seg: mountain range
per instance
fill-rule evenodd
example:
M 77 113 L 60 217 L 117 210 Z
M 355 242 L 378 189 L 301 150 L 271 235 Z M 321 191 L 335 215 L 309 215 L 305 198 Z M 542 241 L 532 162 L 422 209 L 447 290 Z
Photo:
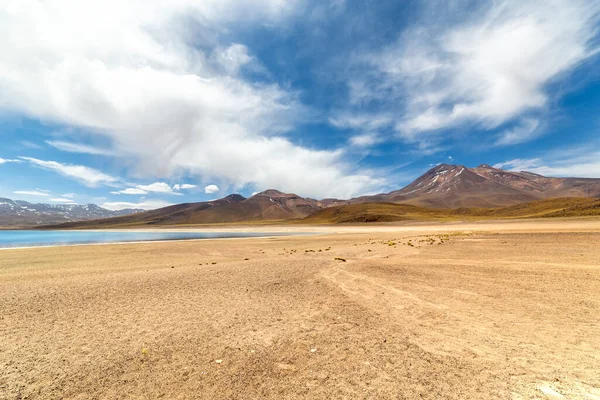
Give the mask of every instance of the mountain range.
M 503 207 L 521 203 L 550 198 L 575 197 L 595 198 L 600 197 L 600 179 L 582 178 L 552 178 L 524 171 L 520 172 L 506 171 L 483 164 L 475 168 L 469 168 L 459 165 L 441 164 L 431 169 L 404 188 L 389 193 L 372 196 L 366 196 L 344 202 L 336 202 L 335 205 L 346 204 L 353 204 L 361 202 L 380 202 L 403 203 L 428 207 L 443 208 L 476 207 L 484 208 Z
M 486 164 L 473 168 L 457 165 L 441 164 L 432 168 L 404 188 L 392 192 L 343 200 L 334 199 L 316 200 L 270 189 L 246 198 L 238 194 L 232 194 L 221 199 L 205 202 L 179 204 L 149 211 L 134 210 L 110 211 L 95 205 L 46 205 L 0 199 L 0 225 L 55 225 L 63 223 L 64 227 L 93 227 L 156 225 L 241 223 L 254 223 L 298 220 L 314 215 L 327 215 L 339 211 L 339 216 L 352 209 L 358 212 L 359 208 L 339 209 L 344 206 L 378 203 L 401 204 L 422 207 L 432 211 L 418 211 L 423 214 L 440 215 L 435 209 L 461 209 L 500 208 L 547 199 L 564 198 L 600 198 L 600 179 L 582 178 L 554 178 L 528 172 L 512 172 L 492 167 Z M 487 212 L 477 212 L 470 215 L 494 215 Z M 556 203 L 552 203 L 555 211 L 559 209 Z M 323 214 L 322 210 L 336 208 Z
M 67 205 L 61 205 L 37 203 L 30 203 L 25 201 L 0 198 L 0 226 L 32 226 L 39 225 L 58 224 L 66 222 L 83 221 L 116 217 L 144 211 L 137 209 L 127 209 L 116 211 L 110 211 L 94 204 L 78 205 L 79 204 Z
M 346 200 L 330 199 L 316 200 L 271 189 L 246 198 L 236 193 L 221 199 L 205 202 L 180 204 L 146 212 L 95 221 L 91 225 L 85 222 L 65 224 L 64 227 L 97 227 L 151 225 L 209 224 L 230 223 L 257 223 L 306 219 L 317 221 L 321 217 L 311 217 L 325 215 L 333 221 L 369 221 L 375 219 L 365 208 L 348 206 L 366 204 L 403 204 L 422 208 L 412 210 L 413 215 L 451 215 L 491 216 L 503 214 L 485 211 L 461 211 L 441 214 L 437 209 L 494 209 L 547 199 L 562 198 L 600 198 L 600 179 L 572 178 L 551 178 L 528 172 L 511 172 L 492 167 L 486 164 L 473 168 L 457 165 L 442 164 L 432 168 L 409 185 L 396 191 Z M 534 208 L 553 206 L 549 209 L 554 213 L 564 212 L 558 202 L 547 202 L 542 205 L 534 204 Z M 570 207 L 591 207 L 596 212 L 596 203 L 569 202 L 563 203 Z M 393 216 L 386 214 L 381 221 L 398 216 L 398 209 L 394 207 Z M 519 215 L 526 211 L 517 213 L 512 209 L 507 209 L 508 215 Z M 358 215 L 346 215 L 351 211 Z

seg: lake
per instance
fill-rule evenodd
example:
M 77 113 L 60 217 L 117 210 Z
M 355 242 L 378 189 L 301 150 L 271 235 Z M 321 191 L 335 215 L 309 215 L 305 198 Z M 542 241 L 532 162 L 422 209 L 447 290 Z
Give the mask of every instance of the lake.
M 279 233 L 257 232 L 253 233 L 243 232 L 190 232 L 156 231 L 151 232 L 137 231 L 59 231 L 47 230 L 43 231 L 33 230 L 0 230 L 0 248 L 29 247 L 56 246 L 84 244 L 112 243 L 121 242 L 143 242 L 173 240 L 228 238 L 264 237 L 289 235 L 292 233 Z

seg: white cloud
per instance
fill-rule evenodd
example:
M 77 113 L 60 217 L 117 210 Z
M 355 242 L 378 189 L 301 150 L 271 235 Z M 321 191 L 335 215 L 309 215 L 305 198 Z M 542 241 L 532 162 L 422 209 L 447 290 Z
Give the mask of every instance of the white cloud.
M 206 194 L 213 194 L 219 191 L 220 190 L 218 186 L 213 184 L 212 184 L 205 187 L 204 190 Z
M 136 195 L 144 195 L 148 193 L 147 191 L 137 188 L 128 188 L 123 190 L 117 191 L 112 191 L 111 194 L 117 194 Z
M 382 140 L 381 139 L 378 135 L 374 134 L 362 134 L 360 135 L 356 135 L 351 137 L 349 141 L 351 145 L 359 147 L 366 147 L 371 146 L 380 142 Z
M 542 162 L 541 158 L 533 158 L 531 159 L 515 159 L 495 164 L 494 168 L 514 170 L 521 171 L 527 171 L 532 168 L 538 167 Z
M 156 182 L 149 185 L 137 185 L 137 189 L 140 189 L 147 192 L 159 193 L 166 194 L 177 195 L 181 195 L 181 193 L 178 193 L 174 192 L 172 188 L 167 183 L 161 182 Z
M 126 209 L 137 209 L 150 210 L 164 207 L 172 205 L 172 203 L 167 202 L 159 200 L 144 200 L 138 203 L 128 202 L 106 202 L 100 205 L 101 207 L 112 211 Z
M 193 189 L 197 187 L 197 185 L 189 184 L 176 184 L 173 186 L 173 190 L 177 191 L 184 190 L 188 190 Z
M 339 128 L 354 129 L 365 131 L 375 131 L 393 124 L 394 120 L 391 116 L 383 115 L 357 114 L 351 113 L 353 114 L 340 114 L 329 119 L 329 123 L 334 126 Z
M 236 188 L 251 183 L 263 187 L 276 187 L 306 195 L 348 197 L 379 186 L 382 182 L 365 173 L 356 173 L 356 165 L 346 161 L 344 152 L 312 150 L 293 143 L 283 136 L 299 122 L 308 118 L 309 113 L 298 100 L 298 94 L 278 85 L 246 80 L 239 71 L 259 63 L 245 46 L 231 41 L 230 32 L 240 25 L 257 23 L 274 29 L 303 5 L 303 1 L 265 0 L 183 0 L 177 1 L 149 0 L 142 3 L 125 1 L 79 2 L 55 0 L 51 3 L 24 0 L 17 2 L 6 2 L 0 8 L 0 22 L 3 33 L 0 37 L 0 107 L 45 120 L 77 127 L 103 136 L 111 142 L 116 156 L 135 166 L 135 175 L 142 177 L 172 178 L 183 173 L 197 175 L 204 179 L 216 179 Z
M 10 163 L 19 163 L 20 161 L 21 160 L 10 159 L 6 159 L 0 158 L 0 166 L 1 164 Z
M 397 113 L 396 128 L 403 139 L 418 142 L 440 134 L 441 130 L 467 123 L 476 125 L 486 131 L 525 117 L 517 128 L 499 139 L 498 145 L 510 145 L 533 139 L 538 133 L 535 129 L 539 123 L 527 114 L 542 112 L 548 105 L 549 95 L 545 86 L 572 70 L 582 62 L 596 53 L 595 41 L 600 13 L 600 3 L 596 1 L 577 0 L 507 0 L 481 3 L 488 9 L 456 13 L 438 13 L 428 17 L 404 33 L 397 43 L 377 53 L 364 56 L 362 60 L 376 67 L 376 77 L 371 81 L 356 80 L 351 86 L 358 101 L 377 100 L 389 102 L 402 111 Z
M 248 47 L 237 43 L 235 43 L 223 50 L 217 49 L 216 52 L 216 59 L 227 72 L 231 74 L 237 74 L 241 68 L 248 64 L 252 61 L 253 57 L 249 55 Z
M 18 195 L 35 196 L 39 196 L 48 197 L 51 195 L 47 192 L 38 190 L 30 190 L 26 191 L 14 191 L 13 193 Z
M 495 143 L 498 146 L 506 146 L 513 145 L 530 141 L 536 138 L 540 135 L 540 121 L 535 119 L 524 118 L 518 126 L 502 133 Z
M 77 204 L 73 199 L 65 198 L 51 198 L 50 201 L 55 203 L 68 204 Z
M 527 159 L 515 159 L 496 164 L 494 167 L 508 169 L 514 171 L 526 171 L 546 176 L 557 177 L 600 178 L 600 151 L 589 151 L 590 148 L 598 148 L 597 143 L 582 147 L 567 148 L 547 154 L 542 157 Z
M 139 195 L 149 194 L 150 192 L 155 193 L 174 195 L 181 195 L 183 194 L 173 191 L 178 189 L 175 188 L 176 184 L 172 189 L 167 183 L 161 182 L 157 182 L 147 185 L 138 185 L 132 188 L 127 188 L 123 190 L 110 192 L 113 194 Z
M 46 161 L 28 157 L 20 157 L 20 159 L 27 161 L 34 165 L 38 166 L 42 168 L 56 172 L 66 177 L 74 179 L 89 187 L 96 187 L 100 185 L 114 186 L 119 180 L 116 178 L 103 173 L 95 169 L 85 166 L 60 163 L 55 161 Z
M 96 147 L 84 144 L 67 142 L 63 141 L 54 141 L 50 140 L 45 143 L 62 151 L 75 153 L 79 153 L 95 155 L 100 155 L 109 156 L 114 154 L 111 150 Z
M 61 196 L 64 198 L 69 198 L 71 199 L 77 197 L 77 194 L 73 193 L 66 193 Z

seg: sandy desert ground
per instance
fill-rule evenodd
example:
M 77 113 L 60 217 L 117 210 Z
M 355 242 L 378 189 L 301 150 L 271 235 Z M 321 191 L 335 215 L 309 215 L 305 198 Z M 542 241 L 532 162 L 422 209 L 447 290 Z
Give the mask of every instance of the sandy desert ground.
M 600 221 L 555 221 L 367 227 L 303 228 L 323 233 L 311 236 L 6 250 L 0 251 L 0 399 L 414 399 L 524 399 L 539 398 L 600 399 Z

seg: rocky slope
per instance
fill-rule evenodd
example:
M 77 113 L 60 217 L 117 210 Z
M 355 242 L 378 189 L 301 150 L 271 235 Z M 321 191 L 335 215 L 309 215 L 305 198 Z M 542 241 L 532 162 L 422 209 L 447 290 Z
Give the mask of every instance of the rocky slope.
M 440 164 L 428 171 L 413 182 L 404 188 L 390 193 L 354 199 L 350 203 L 373 202 L 382 202 L 404 203 L 432 207 L 452 208 L 465 207 L 503 207 L 541 199 L 569 197 L 582 197 L 593 198 L 600 197 L 600 179 L 570 178 L 551 178 L 527 172 L 518 172 L 506 171 L 484 164 L 474 168 L 469 168 L 459 165 Z

